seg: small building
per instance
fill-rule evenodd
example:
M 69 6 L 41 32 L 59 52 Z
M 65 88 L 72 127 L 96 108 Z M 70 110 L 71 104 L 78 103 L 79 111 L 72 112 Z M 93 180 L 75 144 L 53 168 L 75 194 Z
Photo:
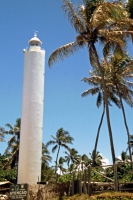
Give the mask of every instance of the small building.
M 6 194 L 4 193 L 9 192 L 10 188 L 10 185 L 13 184 L 9 181 L 0 181 L 0 194 Z

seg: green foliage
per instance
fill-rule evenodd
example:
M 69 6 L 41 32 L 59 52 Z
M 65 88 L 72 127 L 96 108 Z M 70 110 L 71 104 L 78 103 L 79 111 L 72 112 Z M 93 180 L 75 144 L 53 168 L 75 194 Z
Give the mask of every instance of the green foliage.
M 53 161 L 52 160 L 52 156 L 51 158 L 50 153 L 49 151 L 44 143 L 42 143 L 42 168 L 44 164 L 45 167 L 45 165 L 49 166 L 49 162 Z
M 73 174 L 71 173 L 65 174 L 58 176 L 58 182 L 65 182 L 72 181 L 72 177 L 74 176 L 74 180 L 78 180 L 79 178 L 79 174 L 80 173 L 76 172 Z
M 41 181 L 47 182 L 45 181 L 54 182 L 56 177 L 55 176 L 55 172 L 52 168 L 47 165 L 44 165 L 44 163 L 42 168 L 41 175 Z
M 7 180 L 13 183 L 16 183 L 17 173 L 17 168 L 16 167 L 12 169 L 2 170 L 0 170 L 0 181 L 4 181 Z
M 72 180 L 72 175 L 70 174 L 65 174 L 58 177 L 58 182 L 67 182 Z

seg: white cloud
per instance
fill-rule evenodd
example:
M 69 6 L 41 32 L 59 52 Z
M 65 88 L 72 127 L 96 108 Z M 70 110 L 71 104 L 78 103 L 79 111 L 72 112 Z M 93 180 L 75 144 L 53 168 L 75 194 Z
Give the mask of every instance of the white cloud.
M 102 161 L 103 165 L 110 165 L 109 159 L 107 158 L 103 157 Z
M 121 160 L 121 155 L 117 157 L 117 158 Z

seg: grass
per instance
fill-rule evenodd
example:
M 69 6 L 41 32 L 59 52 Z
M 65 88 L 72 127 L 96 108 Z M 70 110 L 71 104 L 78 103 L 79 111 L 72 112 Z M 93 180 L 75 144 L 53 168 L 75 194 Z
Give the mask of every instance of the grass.
M 131 199 L 133 200 L 133 193 L 123 192 L 109 192 L 107 193 L 108 192 L 100 194 L 90 196 L 90 197 L 87 195 L 83 195 L 85 194 L 81 195 L 77 194 L 77 195 L 66 197 L 68 196 L 54 198 L 51 200 L 119 200 L 117 199 L 122 200 L 127 200 Z

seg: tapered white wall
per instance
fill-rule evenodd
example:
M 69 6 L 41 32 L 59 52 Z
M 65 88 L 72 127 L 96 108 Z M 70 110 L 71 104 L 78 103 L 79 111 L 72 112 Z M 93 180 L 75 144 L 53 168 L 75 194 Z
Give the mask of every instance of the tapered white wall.
M 24 70 L 23 89 L 22 112 L 21 122 L 20 143 L 19 157 L 18 174 L 18 183 L 21 183 L 36 184 L 38 180 L 38 177 L 40 181 L 41 173 L 41 167 L 42 145 L 42 138 L 43 116 L 43 110 L 44 88 L 44 67 L 45 51 L 40 48 L 42 47 L 34 46 L 30 46 L 28 50 L 24 52 Z

